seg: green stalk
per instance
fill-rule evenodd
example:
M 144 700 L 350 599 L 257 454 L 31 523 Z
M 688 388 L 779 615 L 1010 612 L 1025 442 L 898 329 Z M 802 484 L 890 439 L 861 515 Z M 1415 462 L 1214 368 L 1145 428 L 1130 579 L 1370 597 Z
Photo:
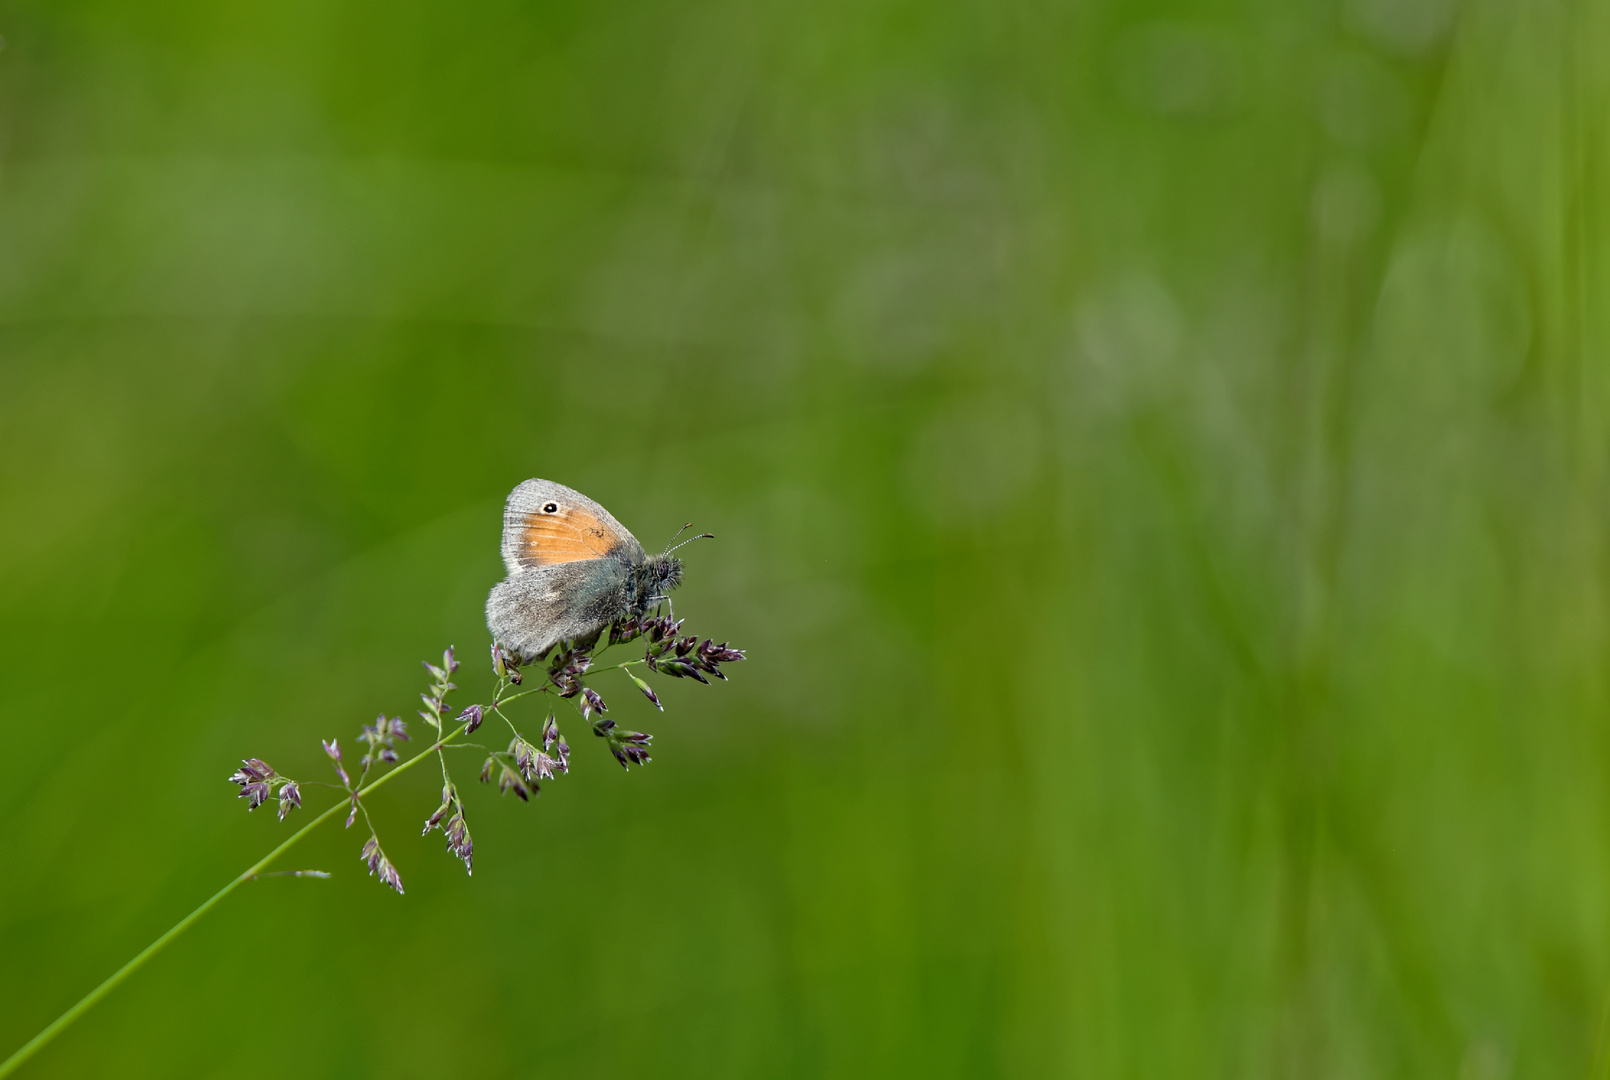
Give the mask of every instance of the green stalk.
M 234 879 L 154 941 L 0 1064 L 0 1078 L 7 1077 L 168 944 L 241 884 L 259 873 L 316 827 L 350 804 L 349 800 L 343 799 L 318 815 L 265 856 Z M 440 738 L 431 747 L 401 763 L 392 770 L 357 792 L 360 799 L 423 759 L 463 732 L 466 724 Z

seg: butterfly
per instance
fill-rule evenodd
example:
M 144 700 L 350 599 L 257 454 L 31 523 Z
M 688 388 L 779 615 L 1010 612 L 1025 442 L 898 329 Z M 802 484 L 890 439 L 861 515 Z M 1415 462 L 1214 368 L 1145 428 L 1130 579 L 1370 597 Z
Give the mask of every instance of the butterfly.
M 514 487 L 505 505 L 501 551 L 509 576 L 492 588 L 487 604 L 487 624 L 497 644 L 526 661 L 540 658 L 561 640 L 590 648 L 604 628 L 617 621 L 641 616 L 681 583 L 683 565 L 670 551 L 648 555 L 633 535 L 599 504 L 576 491 L 555 482 L 533 478 Z

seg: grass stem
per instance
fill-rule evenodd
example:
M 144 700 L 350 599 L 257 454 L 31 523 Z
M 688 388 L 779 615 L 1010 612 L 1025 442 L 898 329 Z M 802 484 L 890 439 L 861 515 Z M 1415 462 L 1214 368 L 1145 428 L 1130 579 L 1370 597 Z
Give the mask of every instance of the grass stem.
M 315 828 L 350 805 L 350 799 L 343 798 L 310 821 L 261 859 L 232 880 L 145 948 L 83 998 L 63 1013 L 0 1064 L 0 1080 L 12 1073 L 167 945 L 244 882 L 252 879 Z M 464 731 L 467 724 L 437 740 L 431 747 L 407 760 L 358 791 L 358 799 L 363 798 L 396 776 L 432 754 Z

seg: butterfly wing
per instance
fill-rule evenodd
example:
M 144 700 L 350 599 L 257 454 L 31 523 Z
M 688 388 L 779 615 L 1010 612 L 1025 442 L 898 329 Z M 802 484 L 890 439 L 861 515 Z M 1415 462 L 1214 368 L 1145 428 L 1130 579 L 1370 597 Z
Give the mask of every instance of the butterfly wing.
M 497 641 L 526 659 L 542 656 L 560 640 L 586 640 L 626 612 L 626 587 L 630 567 L 643 563 L 645 553 L 632 534 L 599 504 L 565 485 L 534 478 L 515 487 L 505 506 L 502 552 L 510 577 L 492 589 L 487 606 L 488 625 Z
M 511 493 L 505 506 L 502 553 L 510 575 L 538 568 L 590 560 L 609 559 L 639 562 L 644 558 L 643 550 L 632 534 L 596 502 L 561 484 L 532 478 L 518 485 Z
M 596 636 L 603 627 L 626 614 L 626 565 L 615 559 L 593 559 L 548 565 L 515 573 L 492 588 L 487 605 L 487 624 L 497 642 L 526 661 L 544 655 L 560 640 L 583 641 Z

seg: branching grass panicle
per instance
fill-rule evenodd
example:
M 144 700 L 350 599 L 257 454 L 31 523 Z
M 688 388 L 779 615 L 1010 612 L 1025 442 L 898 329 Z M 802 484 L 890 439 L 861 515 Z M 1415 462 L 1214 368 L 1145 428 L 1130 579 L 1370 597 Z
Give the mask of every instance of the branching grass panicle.
M 601 649 L 561 641 L 548 656 L 522 662 L 495 643 L 490 647 L 494 684 L 489 701 L 469 705 L 453 716 L 446 699 L 459 688 L 452 680 L 460 665 L 451 646 L 438 664 L 423 663 L 431 679 L 417 714 L 432 734 L 431 744 L 409 758 L 400 756 L 398 743 L 412 743 L 406 720 L 381 714 L 355 737 L 364 750 L 349 772 L 338 737 L 321 742 L 339 785 L 342 796 L 163 934 L 2 1063 L 0 1079 L 10 1074 L 243 882 L 271 876 L 330 878 L 320 870 L 267 872 L 267 867 L 315 828 L 345 811 L 345 829 L 362 819 L 367 835 L 357 853 L 370 874 L 399 894 L 405 892 L 401 874 L 385 852 L 365 802 L 394 777 L 430 758 L 439 762 L 442 779 L 441 802 L 424 821 L 423 835 L 441 829 L 448 852 L 472 872 L 474 847 L 460 790 L 452 775 L 446 750 L 456 746 L 478 746 L 467 741 L 493 715 L 512 736 L 506 749 L 486 751 L 477 779 L 527 802 L 540 792 L 542 784 L 570 772 L 572 749 L 561 732 L 558 714 L 570 710 L 600 738 L 623 768 L 650 763 L 651 734 L 621 729 L 610 717 L 604 696 L 588 681 L 617 670 L 660 711 L 664 705 L 641 672 L 708 684 L 710 678 L 726 680 L 722 665 L 745 659 L 743 651 L 692 635 L 681 636 L 682 621 L 660 616 L 620 620 L 610 626 Z M 229 777 L 250 811 L 273 802 L 282 823 L 303 806 L 303 788 L 314 784 L 284 775 L 254 756 Z M 605 651 L 642 640 L 644 655 L 603 665 L 599 661 Z M 548 707 L 526 717 L 523 730 L 514 702 L 539 695 Z M 538 686 L 528 686 L 524 668 L 539 674 Z

